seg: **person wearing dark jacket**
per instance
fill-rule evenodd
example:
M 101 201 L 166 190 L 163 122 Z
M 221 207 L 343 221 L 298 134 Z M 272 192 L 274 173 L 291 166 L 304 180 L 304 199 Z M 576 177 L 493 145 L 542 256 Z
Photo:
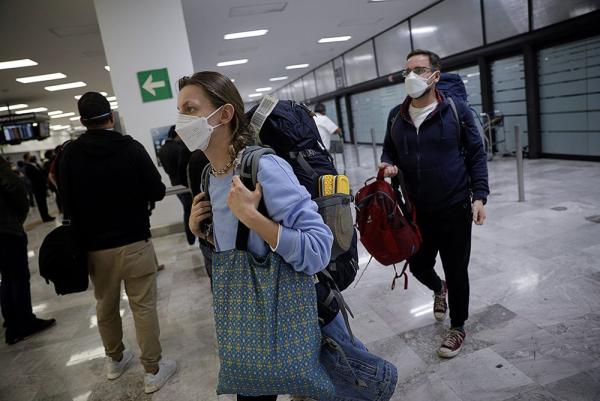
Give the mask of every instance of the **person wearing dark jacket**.
M 393 177 L 400 171 L 405 179 L 409 198 L 415 204 L 417 219 L 423 241 L 419 251 L 410 260 L 411 273 L 434 293 L 434 316 L 439 321 L 444 320 L 449 308 L 451 325 L 437 352 L 440 357 L 451 358 L 458 354 L 464 342 L 465 336 L 464 324 L 468 317 L 469 297 L 468 267 L 471 247 L 471 220 L 480 226 L 486 218 L 484 207 L 489 193 L 486 156 L 480 136 L 468 107 L 458 99 L 453 99 L 456 105 L 460 122 L 456 120 L 449 101 L 434 87 L 440 78 L 440 59 L 434 52 L 416 49 L 408 55 L 404 72 L 407 97 L 403 103 L 392 110 L 389 114 L 380 167 L 384 169 L 385 177 Z M 433 268 L 439 251 L 446 280 L 441 280 Z
M 7 344 L 12 345 L 55 324 L 55 319 L 38 319 L 32 311 L 32 306 L 30 286 L 30 274 L 28 266 L 27 236 L 22 226 L 29 212 L 29 204 L 26 189 L 19 176 L 12 171 L 8 162 L 0 155 L 0 273 L 1 277 L 0 292 L 0 306 L 6 327 L 5 340 Z
M 177 135 L 175 131 L 175 126 L 171 126 L 169 130 L 167 139 L 160 149 L 157 155 L 163 167 L 167 173 L 173 186 L 180 185 L 188 187 L 187 176 L 187 167 L 190 157 L 190 152 Z M 184 213 L 183 219 L 187 240 L 189 245 L 193 245 L 196 239 L 195 235 L 191 232 L 188 225 L 189 217 L 192 205 L 192 196 L 190 192 L 176 194 L 183 207 Z
M 58 175 L 58 188 L 62 196 L 64 207 L 81 246 L 87 252 L 89 273 L 94 286 L 98 327 L 107 356 L 106 365 L 106 377 L 111 380 L 118 378 L 125 370 L 133 358 L 133 352 L 125 347 L 122 340 L 123 334 L 119 306 L 121 295 L 121 282 L 123 282 L 134 319 L 138 344 L 141 350 L 141 361 L 146 373 L 144 379 L 145 392 L 150 393 L 159 390 L 175 372 L 177 366 L 175 361 L 163 358 L 159 337 L 160 331 L 157 313 L 156 262 L 154 250 L 150 238 L 149 203 L 161 200 L 165 195 L 165 187 L 161 180 L 159 172 L 143 146 L 132 138 L 114 131 L 114 119 L 109 103 L 104 96 L 95 92 L 87 92 L 77 101 L 82 124 L 88 129 L 81 137 L 65 146 L 60 157 Z
M 55 221 L 55 217 L 49 215 L 47 203 L 47 176 L 42 168 L 37 163 L 36 158 L 28 153 L 24 154 L 24 160 L 25 164 L 23 169 L 24 173 L 30 181 L 37 206 L 39 212 L 43 222 Z

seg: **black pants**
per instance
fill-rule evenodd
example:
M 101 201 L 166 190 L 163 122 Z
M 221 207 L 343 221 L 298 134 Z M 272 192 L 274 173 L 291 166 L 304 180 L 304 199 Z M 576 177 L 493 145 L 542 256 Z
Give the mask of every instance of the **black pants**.
M 237 395 L 237 401 L 274 401 L 277 399 L 277 395 L 260 396 L 254 397 L 247 396 Z
M 417 222 L 423 238 L 423 242 L 419 251 L 410 261 L 410 269 L 415 278 L 434 292 L 439 292 L 442 288 L 441 280 L 434 270 L 436 257 L 439 252 L 442 263 L 448 290 L 448 300 L 451 323 L 452 327 L 461 327 L 468 318 L 469 298 L 469 286 L 468 269 L 471 247 L 472 213 L 471 202 L 467 200 L 448 208 L 434 212 L 419 212 L 417 204 Z
M 195 235 L 190 231 L 188 221 L 189 223 L 190 212 L 191 214 L 192 201 L 193 199 L 190 193 L 177 194 L 177 195 L 183 207 L 184 213 L 183 217 L 184 221 L 184 225 L 187 239 L 189 245 L 193 245 L 195 243 L 196 239 Z
M 40 215 L 43 220 L 48 220 L 51 218 L 48 212 L 47 199 L 47 189 L 35 189 L 34 192 L 35 199 L 37 206 Z
M 31 295 L 30 288 L 30 274 L 28 266 L 27 243 L 27 238 L 25 234 L 19 235 L 0 234 L 0 273 L 2 280 L 0 286 L 0 305 L 2 314 L 8 331 L 18 332 L 26 328 L 35 317 L 32 311 Z

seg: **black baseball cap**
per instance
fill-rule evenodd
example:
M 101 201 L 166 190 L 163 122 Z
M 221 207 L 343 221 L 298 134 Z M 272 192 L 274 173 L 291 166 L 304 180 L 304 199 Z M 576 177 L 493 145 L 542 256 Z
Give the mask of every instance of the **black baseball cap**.
M 98 121 L 107 118 L 111 113 L 111 108 L 109 103 L 105 96 L 97 92 L 87 92 L 82 95 L 78 102 L 79 115 L 83 120 L 91 122 Z

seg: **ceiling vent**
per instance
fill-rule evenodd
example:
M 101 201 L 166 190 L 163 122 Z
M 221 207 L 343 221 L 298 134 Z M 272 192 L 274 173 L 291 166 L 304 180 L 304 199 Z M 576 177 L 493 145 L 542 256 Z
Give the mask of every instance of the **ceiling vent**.
M 276 2 L 274 3 L 266 3 L 258 4 L 243 6 L 232 7 L 229 12 L 230 17 L 248 16 L 255 15 L 264 14 L 283 11 L 287 7 L 287 2 Z
M 81 36 L 95 34 L 99 34 L 99 26 L 96 24 L 91 24 L 87 25 L 83 25 L 65 26 L 49 28 L 49 31 L 57 37 L 62 38 Z

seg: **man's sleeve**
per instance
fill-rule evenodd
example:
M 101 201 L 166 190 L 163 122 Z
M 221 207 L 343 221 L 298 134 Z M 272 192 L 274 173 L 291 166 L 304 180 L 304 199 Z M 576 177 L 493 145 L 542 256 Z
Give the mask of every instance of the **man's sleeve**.
M 16 213 L 18 219 L 22 224 L 25 220 L 29 210 L 29 203 L 25 186 L 17 174 L 10 171 L 8 171 L 0 177 L 0 187 L 6 195 L 8 203 L 12 205 Z
M 137 153 L 138 169 L 140 179 L 140 183 L 148 201 L 159 201 L 163 199 L 165 195 L 166 187 L 162 182 L 160 174 L 158 170 L 143 146 L 138 142 L 136 140 L 135 145 Z
M 470 183 L 473 194 L 473 200 L 481 200 L 485 203 L 490 192 L 488 182 L 487 160 L 481 136 L 474 120 L 474 117 L 467 105 L 463 104 L 462 110 L 463 132 L 463 144 L 466 150 L 466 161 L 468 172 L 470 176 Z
M 330 135 L 332 134 L 339 128 L 329 117 L 325 116 L 324 120 L 323 118 L 323 123 L 327 131 Z
M 387 120 L 386 129 L 386 133 L 384 138 L 383 149 L 381 157 L 381 162 L 387 163 L 393 165 L 397 165 L 396 159 L 397 153 L 394 143 L 391 136 L 391 128 L 392 120 L 396 117 L 400 109 L 400 105 L 392 109 L 389 114 Z

